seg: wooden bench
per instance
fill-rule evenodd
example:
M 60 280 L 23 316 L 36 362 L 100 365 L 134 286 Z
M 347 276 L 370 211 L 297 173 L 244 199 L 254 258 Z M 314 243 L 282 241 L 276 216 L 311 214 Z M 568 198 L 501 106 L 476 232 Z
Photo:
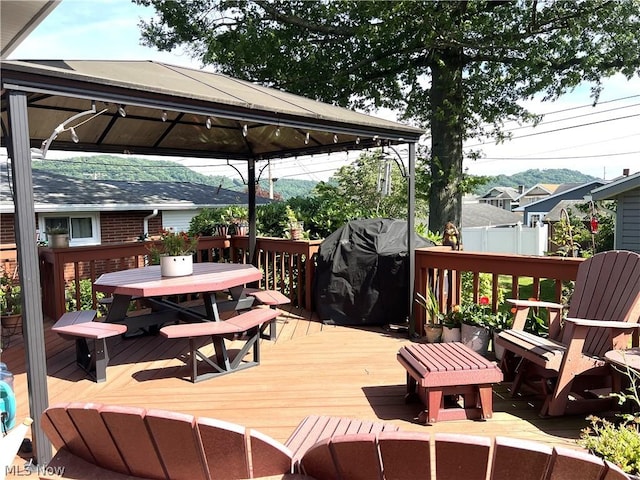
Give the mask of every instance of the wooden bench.
M 98 478 L 108 480 L 161 479 L 249 479 L 253 478 L 327 480 L 343 479 L 356 480 L 454 479 L 477 480 L 586 480 L 627 480 L 627 476 L 616 466 L 582 451 L 504 437 L 494 438 L 459 434 L 406 432 L 386 423 L 361 421 L 337 417 L 309 416 L 296 428 L 290 439 L 300 447 L 298 461 L 292 449 L 257 431 L 235 424 L 215 419 L 156 409 L 104 405 L 99 403 L 63 403 L 50 406 L 43 414 L 41 427 L 58 452 L 40 475 L 41 479 L 63 479 Z M 319 439 L 308 446 L 306 440 Z
M 407 400 L 415 397 L 416 393 L 427 409 L 420 414 L 419 419 L 428 423 L 434 423 L 441 420 L 467 419 L 488 419 L 492 417 L 492 384 L 503 381 L 503 374 L 495 362 L 491 362 L 459 342 L 448 343 L 414 344 L 402 347 L 397 354 L 397 358 L 407 371 Z M 456 403 L 446 408 L 445 401 L 447 395 L 463 396 L 462 408 Z
M 65 339 L 75 340 L 76 350 L 76 363 L 82 368 L 98 383 L 106 381 L 106 369 L 109 359 L 106 339 L 113 336 L 123 334 L 128 330 L 126 325 L 98 322 L 94 321 L 97 313 L 95 310 L 83 310 L 64 313 L 51 329 Z
M 262 325 L 273 321 L 281 313 L 277 310 L 265 308 L 255 308 L 224 321 L 189 323 L 166 326 L 160 329 L 160 333 L 167 338 L 174 339 L 188 338 L 189 342 L 189 365 L 191 373 L 191 379 L 193 383 L 239 370 L 259 365 L 260 359 L 260 333 Z M 233 359 L 230 359 L 225 342 L 225 338 L 234 337 L 246 332 L 247 336 L 244 346 Z M 211 358 L 199 351 L 197 340 L 202 337 L 209 337 L 210 335 L 215 351 L 215 361 Z M 214 368 L 214 372 L 198 373 L 198 359 Z M 244 358 L 253 348 L 253 360 L 245 362 Z
M 263 290 L 251 288 L 245 288 L 244 293 L 255 298 L 256 302 L 263 305 L 267 305 L 271 308 L 275 308 L 280 305 L 287 304 L 291 302 L 289 298 L 277 290 Z M 276 324 L 275 320 L 269 324 L 269 335 L 263 337 L 275 342 L 277 337 Z
M 383 431 L 396 431 L 400 428 L 393 424 L 385 422 L 364 421 L 356 419 L 344 417 L 309 415 L 303 419 L 285 442 L 285 446 L 290 449 L 294 463 L 297 463 L 308 449 L 318 442 L 337 435 L 358 434 L 376 434 Z

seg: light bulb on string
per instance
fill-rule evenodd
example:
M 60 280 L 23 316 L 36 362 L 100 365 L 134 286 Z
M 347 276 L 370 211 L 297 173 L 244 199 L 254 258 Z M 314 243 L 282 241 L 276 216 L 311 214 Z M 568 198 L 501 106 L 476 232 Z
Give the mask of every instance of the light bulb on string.
M 337 134 L 334 134 L 333 138 L 333 142 L 336 143 L 338 143 L 338 138 Z
M 73 126 L 70 129 L 71 138 L 74 143 L 78 143 L 79 142 L 79 138 Z
M 305 140 L 304 141 L 305 145 L 309 144 L 310 137 L 310 133 L 308 131 L 305 136 Z
M 248 133 L 248 125 L 246 124 L 244 124 L 242 129 L 242 133 L 244 137 L 247 137 Z
M 168 117 L 168 114 L 166 110 L 163 110 L 161 117 L 161 120 L 164 122 L 166 122 Z
M 275 136 L 278 137 L 279 137 L 281 132 L 280 131 L 280 127 L 277 127 L 277 128 L 275 132 Z
M 211 129 L 212 127 L 212 119 L 211 117 L 207 117 L 206 122 L 205 120 L 205 125 L 207 129 Z
M 120 115 L 120 116 L 124 118 L 127 114 L 124 105 L 120 105 L 118 108 L 118 112 Z

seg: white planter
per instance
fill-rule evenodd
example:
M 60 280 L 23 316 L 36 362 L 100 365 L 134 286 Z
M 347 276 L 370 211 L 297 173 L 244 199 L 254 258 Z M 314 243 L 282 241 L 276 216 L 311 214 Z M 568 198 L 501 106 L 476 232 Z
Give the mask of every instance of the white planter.
M 461 330 L 461 342 L 474 351 L 483 356 L 487 356 L 490 337 L 490 331 L 488 328 L 469 325 L 463 323 Z
M 161 275 L 167 277 L 174 277 L 190 275 L 193 273 L 193 258 L 191 255 L 179 256 L 160 256 L 160 267 Z
M 444 326 L 442 336 L 442 342 L 461 342 L 461 327 L 450 327 Z
M 442 331 L 442 326 L 437 326 L 425 325 L 425 336 L 428 343 L 438 343 L 441 341 Z
M 54 248 L 68 248 L 70 240 L 69 239 L 69 234 L 49 234 L 47 235 L 49 247 Z

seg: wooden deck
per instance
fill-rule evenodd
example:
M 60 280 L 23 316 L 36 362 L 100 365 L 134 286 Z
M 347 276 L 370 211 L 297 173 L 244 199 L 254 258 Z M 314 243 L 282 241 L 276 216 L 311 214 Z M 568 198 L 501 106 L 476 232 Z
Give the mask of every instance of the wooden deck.
M 326 414 L 392 422 L 405 430 L 509 436 L 576 448 L 575 440 L 586 423 L 585 417 L 538 418 L 540 403 L 532 398 L 511 399 L 507 391 L 508 383 L 494 386 L 494 417 L 487 421 L 458 420 L 441 422 L 430 426 L 420 425 L 415 420 L 420 410 L 420 404 L 405 404 L 405 371 L 395 358 L 398 348 L 409 343 L 406 332 L 387 331 L 379 327 L 345 327 L 324 325 L 305 312 L 287 307 L 278 319 L 277 342 L 261 341 L 261 365 L 192 385 L 187 379 L 189 373 L 182 359 L 187 350 L 187 340 L 169 340 L 157 335 L 130 339 L 113 338 L 109 344 L 111 360 L 107 372 L 107 381 L 99 384 L 92 381 L 76 366 L 74 344 L 51 332 L 49 322 L 45 327 L 49 398 L 50 403 L 78 401 L 160 408 L 217 418 L 251 427 L 284 442 L 297 424 L 308 414 Z M 24 353 L 21 336 L 13 336 L 9 346 L 2 354 L 2 359 L 14 374 L 19 419 L 29 415 Z

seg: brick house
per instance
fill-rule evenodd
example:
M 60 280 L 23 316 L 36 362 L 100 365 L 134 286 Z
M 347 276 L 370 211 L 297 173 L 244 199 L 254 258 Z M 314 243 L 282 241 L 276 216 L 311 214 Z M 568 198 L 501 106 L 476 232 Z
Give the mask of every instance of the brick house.
M 188 230 L 190 219 L 204 208 L 226 207 L 232 205 L 247 205 L 247 194 L 206 185 L 183 182 L 139 182 L 78 179 L 40 170 L 33 170 L 33 181 L 36 228 L 42 240 L 46 240 L 45 231 L 47 227 L 61 225 L 70 228 L 70 245 L 74 246 L 131 241 L 135 241 L 145 233 L 155 235 L 163 228 L 173 228 L 177 230 Z M 11 183 L 6 166 L 1 166 L 0 171 L 3 179 L 9 179 L 0 183 L 0 244 L 15 244 L 14 223 L 14 209 L 11 191 Z M 269 199 L 257 198 L 257 204 L 269 203 Z

